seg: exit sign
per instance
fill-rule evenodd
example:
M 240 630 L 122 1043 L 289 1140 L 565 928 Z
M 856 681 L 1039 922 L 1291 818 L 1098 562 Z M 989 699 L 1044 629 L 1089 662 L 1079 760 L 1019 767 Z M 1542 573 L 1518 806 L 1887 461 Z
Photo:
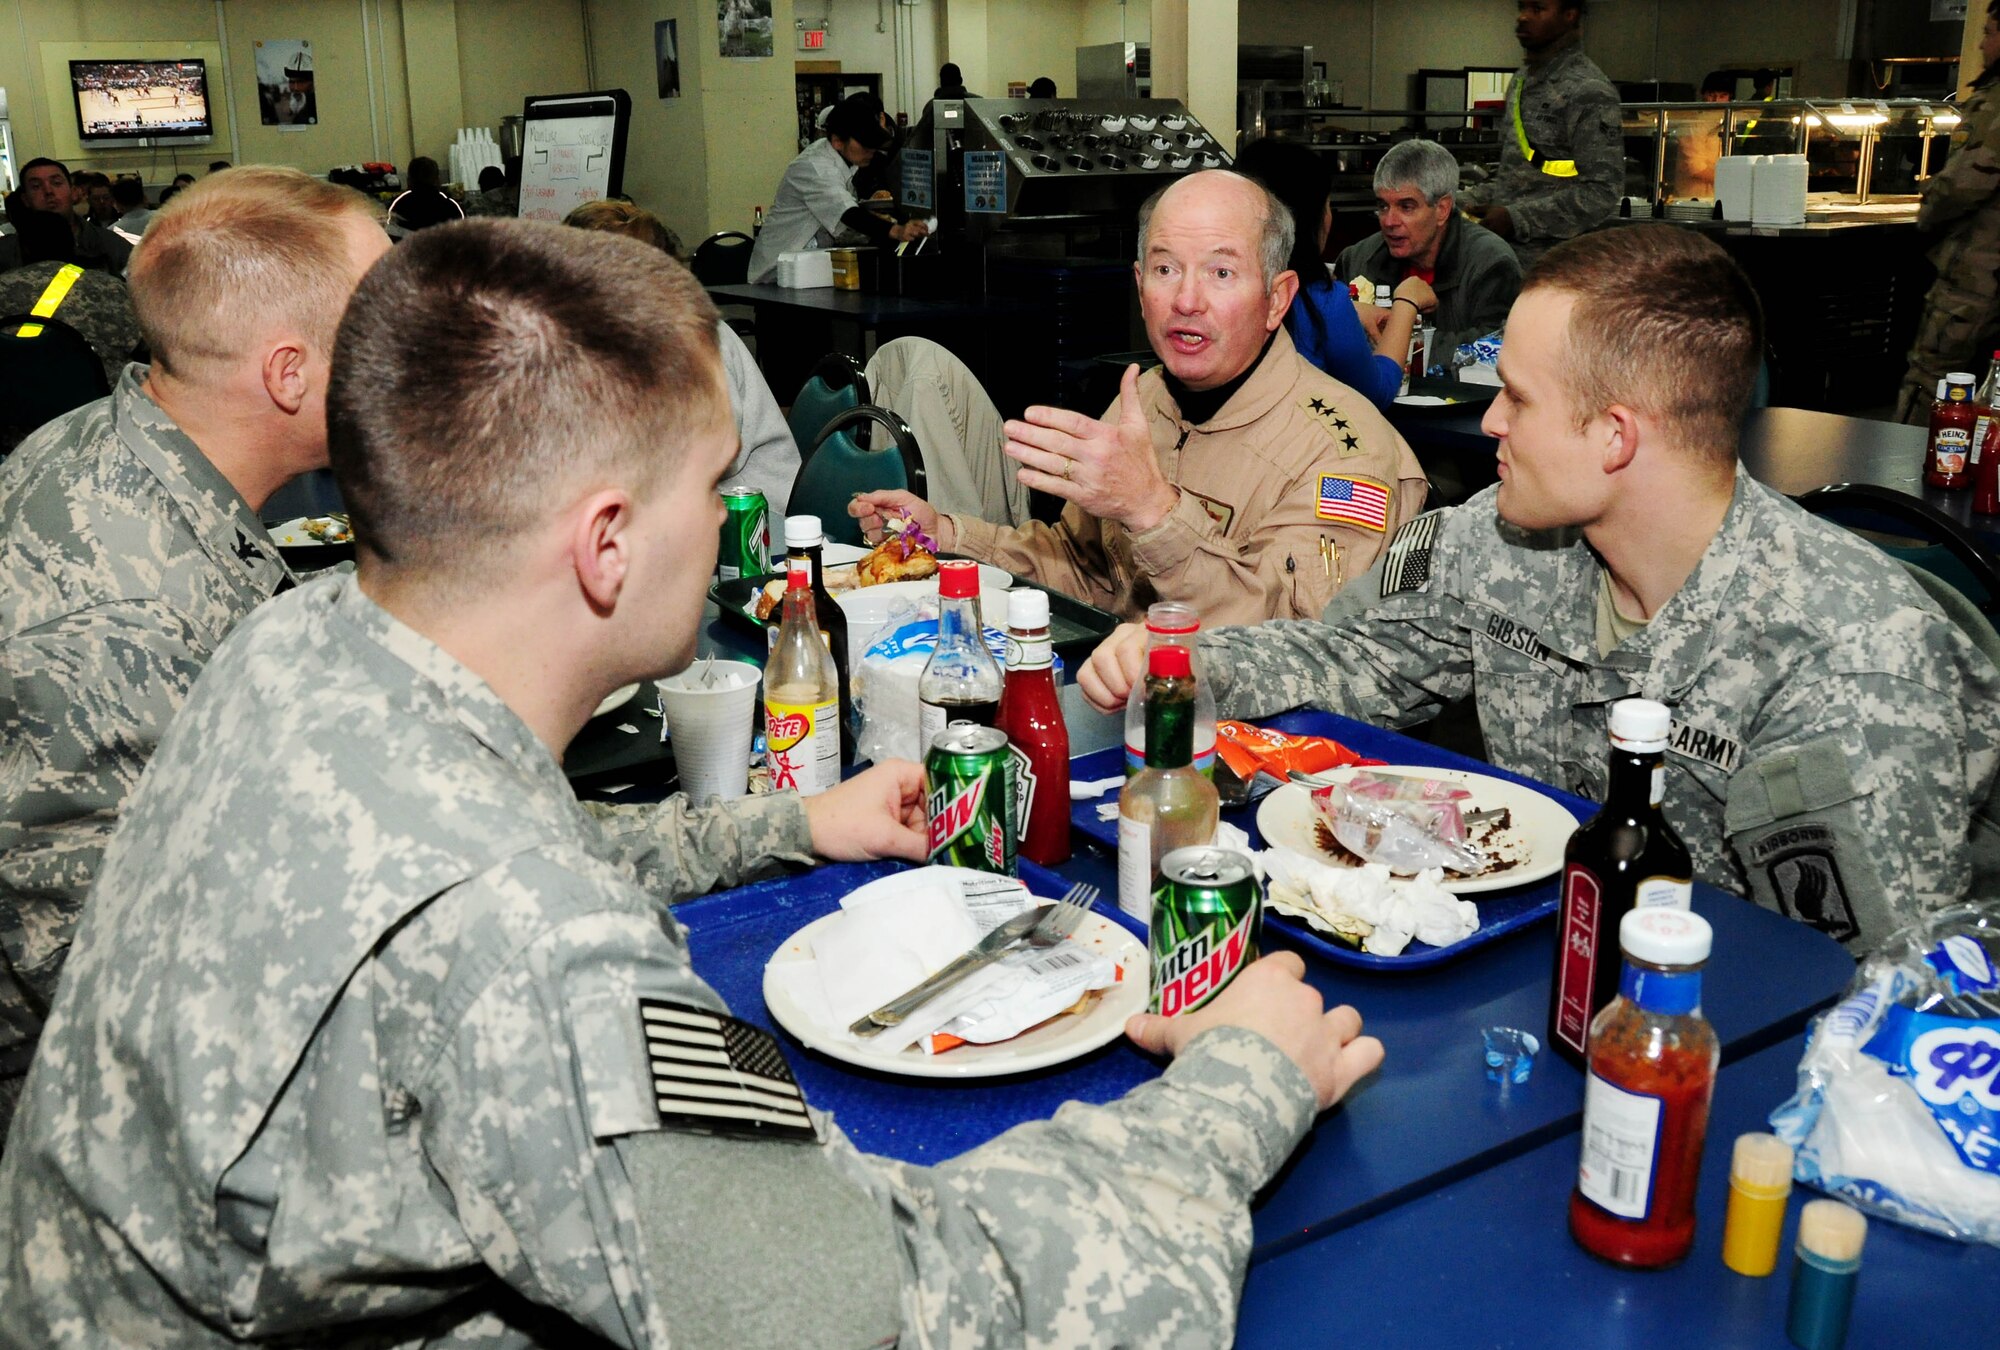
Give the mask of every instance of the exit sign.
M 800 51 L 823 50 L 826 44 L 827 30 L 823 28 L 801 28 L 798 33 Z

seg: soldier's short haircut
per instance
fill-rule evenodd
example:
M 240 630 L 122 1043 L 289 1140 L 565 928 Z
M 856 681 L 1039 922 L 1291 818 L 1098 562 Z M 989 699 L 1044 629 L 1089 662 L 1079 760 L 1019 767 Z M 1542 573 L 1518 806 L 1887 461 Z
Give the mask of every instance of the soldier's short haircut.
M 1753 393 L 1763 351 L 1763 321 L 1758 296 L 1742 268 L 1716 243 L 1675 225 L 1616 226 L 1577 237 L 1550 250 L 1526 275 L 1521 293 L 1550 289 L 1575 298 L 1566 336 L 1565 381 L 1578 427 L 1616 403 L 1654 418 L 1679 442 L 1722 463 L 1734 459 L 1740 423 Z
M 1289 207 L 1267 186 L 1256 178 L 1225 169 L 1199 170 L 1189 178 L 1210 174 L 1219 174 L 1240 180 L 1254 189 L 1263 198 L 1264 212 L 1256 244 L 1264 284 L 1268 288 L 1280 273 L 1289 268 L 1298 226 Z M 1152 217 L 1164 195 L 1185 178 L 1169 183 L 1152 193 L 1140 207 L 1138 215 L 1138 261 L 1144 266 Z M 1308 227 L 1316 229 L 1319 222 L 1315 221 Z
M 193 379 L 239 357 L 274 326 L 285 325 L 302 335 L 319 353 L 330 353 L 338 320 L 353 282 L 353 261 L 342 218 L 350 214 L 379 221 L 380 209 L 354 189 L 333 185 L 291 168 L 257 165 L 215 175 L 181 191 L 152 218 L 127 272 L 134 311 L 155 363 L 171 376 Z
M 1459 164 L 1448 148 L 1434 141 L 1413 138 L 1392 146 L 1377 164 L 1373 181 L 1373 189 L 1393 191 L 1404 186 L 1413 186 L 1428 205 L 1435 205 L 1440 198 L 1456 195 L 1459 184 Z
M 337 337 L 327 408 L 331 466 L 352 517 L 363 558 L 455 589 L 490 572 L 493 557 L 555 506 L 594 479 L 643 493 L 668 480 L 692 438 L 728 415 L 713 305 L 687 268 L 665 253 L 627 236 L 516 220 L 477 219 L 420 233 L 404 241 L 366 275 L 349 304 Z
M 583 203 L 570 212 L 563 223 L 568 226 L 588 230 L 618 233 L 640 240 L 684 261 L 683 250 L 678 237 L 653 213 L 629 201 L 604 198 Z

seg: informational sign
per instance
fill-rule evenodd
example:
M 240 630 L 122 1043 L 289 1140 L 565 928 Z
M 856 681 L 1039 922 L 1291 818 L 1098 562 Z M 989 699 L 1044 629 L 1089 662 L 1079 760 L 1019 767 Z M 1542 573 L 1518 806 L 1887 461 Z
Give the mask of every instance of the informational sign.
M 802 51 L 822 51 L 826 48 L 827 30 L 823 27 L 803 27 L 798 30 L 798 49 Z
M 629 95 L 623 90 L 530 98 L 526 101 L 519 217 L 560 223 L 576 206 L 620 192 L 631 106 Z
M 964 156 L 965 208 L 968 213 L 1005 214 L 1007 210 L 1006 162 L 1004 153 L 997 151 L 967 151 Z
M 934 209 L 934 156 L 931 150 L 905 149 L 898 155 L 901 176 L 900 191 L 902 205 L 926 211 Z

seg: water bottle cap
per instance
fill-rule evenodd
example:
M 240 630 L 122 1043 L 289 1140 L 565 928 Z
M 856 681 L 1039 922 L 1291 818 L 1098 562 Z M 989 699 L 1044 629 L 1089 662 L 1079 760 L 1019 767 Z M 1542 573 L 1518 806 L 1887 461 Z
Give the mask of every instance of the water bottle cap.
M 952 560 L 939 563 L 940 597 L 948 599 L 976 598 L 980 592 L 977 562 L 966 560 Z
M 1153 676 L 1161 678 L 1188 678 L 1191 674 L 1191 654 L 1186 647 L 1175 645 L 1165 645 L 1151 650 L 1149 654 L 1149 670 Z
M 809 547 L 823 543 L 823 531 L 821 518 L 817 515 L 801 514 L 787 517 L 785 523 L 785 541 L 788 548 Z
M 1621 920 L 1619 930 L 1620 946 L 1626 957 L 1662 966 L 1694 966 L 1706 961 L 1712 949 L 1712 929 L 1706 920 L 1690 911 L 1674 908 L 1654 907 L 1630 910 Z
M 1610 716 L 1610 735 L 1615 748 L 1640 753 L 1646 753 L 1663 750 L 1666 746 L 1671 726 L 1671 713 L 1666 706 L 1656 701 L 1643 699 L 1625 699 L 1614 704 Z
M 1048 593 L 1023 586 L 1010 591 L 1008 599 L 1008 621 L 1010 628 L 1023 631 L 1047 628 L 1051 613 Z

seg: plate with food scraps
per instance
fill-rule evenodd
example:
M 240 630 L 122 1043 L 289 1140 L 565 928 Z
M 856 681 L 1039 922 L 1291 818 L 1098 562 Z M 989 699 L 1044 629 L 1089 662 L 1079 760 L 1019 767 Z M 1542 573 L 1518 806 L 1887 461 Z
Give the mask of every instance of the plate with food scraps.
M 284 548 L 305 548 L 350 545 L 354 542 L 349 516 L 339 513 L 322 516 L 300 517 L 269 527 L 269 531 L 275 543 Z
M 1119 1038 L 1132 1014 L 1145 1011 L 1149 993 L 1149 962 L 1145 945 L 1116 922 L 1095 914 L 1086 917 L 1070 941 L 1102 949 L 1120 964 L 1121 980 L 1093 997 L 1085 1011 L 1062 1013 L 1008 1040 L 988 1045 L 964 1044 L 934 1055 L 915 1045 L 898 1052 L 880 1051 L 847 1035 L 845 1027 L 832 1025 L 805 1008 L 778 967 L 812 962 L 815 930 L 842 917 L 838 910 L 798 930 L 781 945 L 766 965 L 762 984 L 766 1004 L 778 1024 L 807 1047 L 854 1066 L 907 1077 L 955 1079 L 998 1077 L 1033 1071 L 1079 1058 Z
M 1576 818 L 1556 800 L 1519 784 L 1467 771 L 1408 765 L 1336 769 L 1318 776 L 1329 782 L 1346 782 L 1358 773 L 1440 780 L 1465 789 L 1473 795 L 1459 804 L 1465 812 L 1497 810 L 1504 814 L 1468 827 L 1468 839 L 1489 854 L 1488 868 L 1474 876 L 1445 875 L 1443 889 L 1460 895 L 1505 889 L 1543 879 L 1561 870 L 1567 840 L 1577 827 Z M 1255 821 L 1266 843 L 1333 866 L 1360 867 L 1364 862 L 1339 844 L 1313 807 L 1308 787 L 1290 782 L 1272 791 L 1260 804 Z

